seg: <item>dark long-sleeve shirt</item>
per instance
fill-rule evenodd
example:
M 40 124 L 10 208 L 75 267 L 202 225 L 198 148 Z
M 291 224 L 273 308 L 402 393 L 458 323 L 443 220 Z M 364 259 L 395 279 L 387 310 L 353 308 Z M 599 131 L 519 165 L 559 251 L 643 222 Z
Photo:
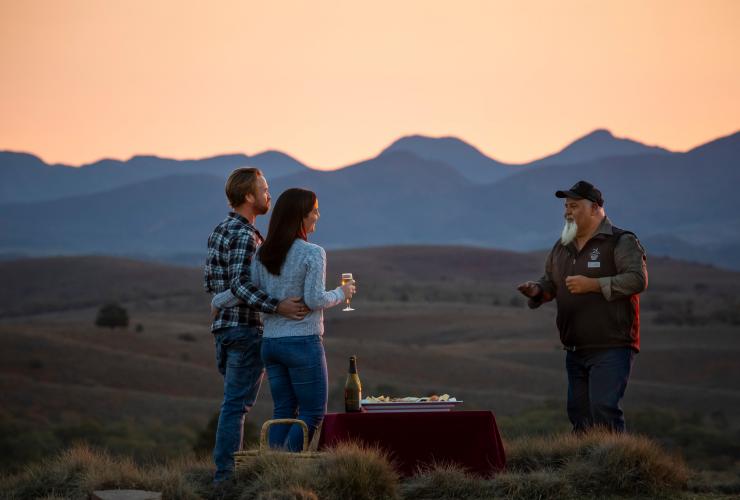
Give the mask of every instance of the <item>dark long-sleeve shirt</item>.
M 636 237 L 630 233 L 625 233 L 618 241 L 614 250 L 614 260 L 617 270 L 617 275 L 597 278 L 604 298 L 609 301 L 640 293 L 646 289 L 648 284 L 648 276 L 645 253 L 643 248 Z M 553 299 L 556 295 L 556 290 L 553 278 L 553 252 L 550 252 L 545 262 L 545 273 L 537 282 L 541 287 L 544 293 L 530 302 L 530 306 L 537 307 L 542 303 Z M 594 234 L 602 233 L 609 235 L 613 234 L 612 229 L 612 222 L 605 216 Z
M 572 243 L 565 246 L 558 241 L 546 259 L 545 273 L 538 282 L 542 292 L 530 300 L 529 305 L 533 308 L 555 298 L 558 312 L 556 320 L 562 343 L 568 349 L 594 349 L 628 346 L 638 352 L 640 347 L 639 295 L 647 286 L 646 253 L 633 233 L 613 227 L 605 216 L 596 231 L 580 250 Z M 599 291 L 584 293 L 571 293 L 566 286 L 567 277 L 580 275 L 596 279 L 599 285 Z

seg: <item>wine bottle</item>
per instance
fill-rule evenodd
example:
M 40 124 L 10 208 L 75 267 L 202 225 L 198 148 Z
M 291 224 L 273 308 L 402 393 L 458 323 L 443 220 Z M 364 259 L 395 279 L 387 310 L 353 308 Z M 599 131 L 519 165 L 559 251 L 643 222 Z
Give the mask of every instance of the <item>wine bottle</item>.
M 345 412 L 357 412 L 361 411 L 362 388 L 360 379 L 357 371 L 356 356 L 351 356 L 350 359 L 349 370 L 346 381 L 344 390 Z

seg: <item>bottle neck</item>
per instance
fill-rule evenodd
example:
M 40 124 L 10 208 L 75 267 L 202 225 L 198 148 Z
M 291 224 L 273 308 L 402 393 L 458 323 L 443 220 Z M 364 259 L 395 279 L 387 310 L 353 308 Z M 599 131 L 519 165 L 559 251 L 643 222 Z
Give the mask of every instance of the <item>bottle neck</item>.
M 349 371 L 350 374 L 357 374 L 356 358 L 350 358 L 350 362 Z

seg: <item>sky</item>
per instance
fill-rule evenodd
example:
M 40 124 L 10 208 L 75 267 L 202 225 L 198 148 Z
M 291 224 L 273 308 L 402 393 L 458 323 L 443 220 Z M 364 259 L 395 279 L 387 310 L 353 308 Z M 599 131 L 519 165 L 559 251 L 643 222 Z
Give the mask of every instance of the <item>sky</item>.
M 47 163 L 85 164 L 104 158 L 127 159 L 139 153 L 182 159 L 241 152 L 250 155 L 272 149 L 282 151 L 315 168 L 336 168 L 372 157 L 400 137 L 413 134 L 459 137 L 499 161 L 518 163 L 546 156 L 596 128 L 608 128 L 616 135 L 681 152 L 740 129 L 740 0 L 655 0 L 461 1 L 415 0 L 333 1 L 49 0 L 0 0 L 0 149 L 38 154 Z

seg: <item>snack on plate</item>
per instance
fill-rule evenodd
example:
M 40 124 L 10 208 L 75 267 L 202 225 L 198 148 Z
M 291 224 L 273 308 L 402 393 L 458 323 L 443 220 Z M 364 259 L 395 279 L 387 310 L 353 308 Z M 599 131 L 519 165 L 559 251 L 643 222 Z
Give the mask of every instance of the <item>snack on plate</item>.
M 430 402 L 455 402 L 456 398 L 448 396 L 450 394 L 437 395 L 436 394 L 426 397 L 416 397 L 416 396 L 396 398 L 383 395 L 377 396 L 369 396 L 362 402 L 367 403 L 407 403 Z
M 369 396 L 364 399 L 364 402 L 377 403 L 383 403 L 390 402 L 391 400 L 392 399 L 386 396 L 382 395 L 377 397 L 371 396 Z
M 435 394 L 424 398 L 420 398 L 420 401 L 437 401 L 441 402 L 450 401 L 455 401 L 456 399 L 449 396 L 449 394 L 444 394 L 440 396 Z

